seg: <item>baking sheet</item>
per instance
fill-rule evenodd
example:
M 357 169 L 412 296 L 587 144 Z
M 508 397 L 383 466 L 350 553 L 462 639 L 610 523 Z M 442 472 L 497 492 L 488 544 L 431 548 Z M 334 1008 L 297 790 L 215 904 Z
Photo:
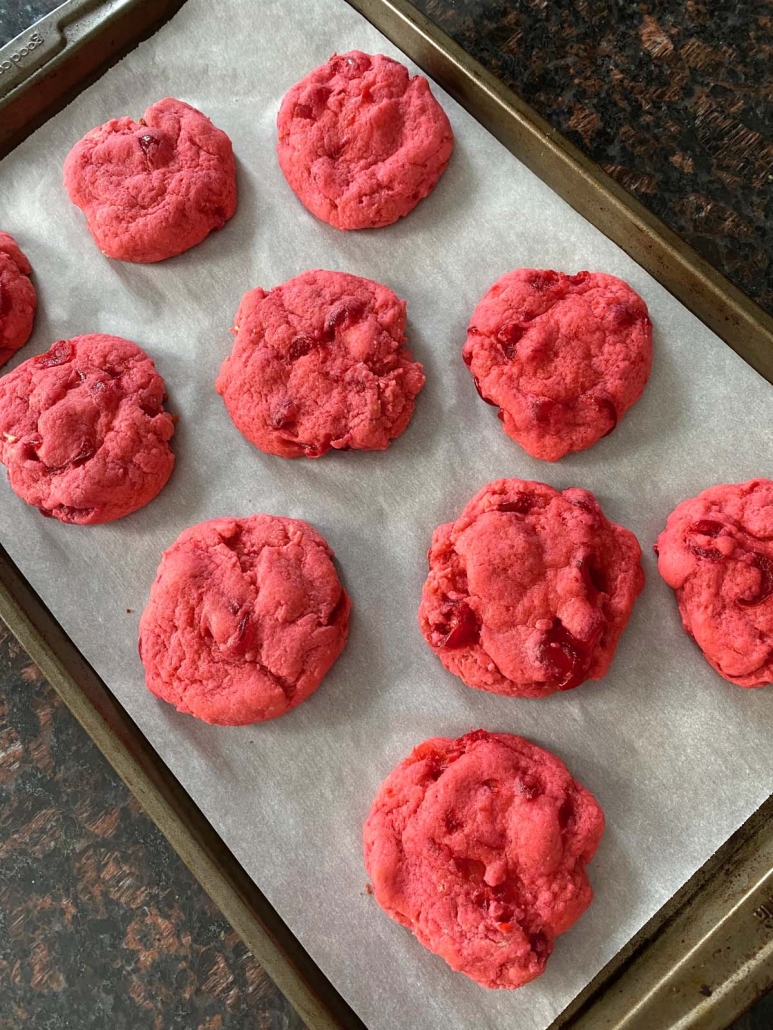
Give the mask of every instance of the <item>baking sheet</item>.
M 112 525 L 80 529 L 44 519 L 0 485 L 0 538 L 15 561 L 320 966 L 372 1029 L 476 1027 L 542 1030 L 632 935 L 773 790 L 773 754 L 769 746 L 773 690 L 743 691 L 717 678 L 681 630 L 673 597 L 657 576 L 651 546 L 674 504 L 711 484 L 771 474 L 773 389 L 650 277 L 561 201 L 439 89 L 458 141 L 451 163 L 434 193 L 405 220 L 384 230 L 343 234 L 314 219 L 292 196 L 274 158 L 274 118 L 285 89 L 337 49 L 400 53 L 342 0 L 189 1 L 176 17 L 0 164 L 0 226 L 15 235 L 33 263 L 41 303 L 34 336 L 16 362 L 44 350 L 56 339 L 96 330 L 126 336 L 146 347 L 167 379 L 171 410 L 178 412 L 176 473 L 159 498 L 141 512 Z M 560 939 L 544 978 L 517 992 L 488 992 L 453 972 L 382 914 L 366 891 L 359 830 L 379 782 L 422 738 L 458 734 L 477 726 L 520 733 L 561 755 L 604 805 L 609 827 L 591 870 L 597 900 L 575 928 Z M 455 515 L 485 481 L 514 475 L 594 490 L 608 515 L 638 533 L 649 578 L 606 680 L 540 701 L 512 700 L 470 690 L 445 671 L 421 638 L 415 619 L 432 529 Z M 316 695 L 292 713 L 269 724 L 233 729 L 207 727 L 157 701 L 145 690 L 136 648 L 137 623 L 162 550 L 187 526 L 204 519 L 259 511 L 302 517 L 322 531 L 335 550 L 354 605 L 350 643 Z M 408 301 L 410 343 L 428 379 L 409 429 L 386 453 L 333 453 L 318 461 L 289 461 L 261 454 L 238 435 L 212 385 L 231 343 L 228 329 L 242 293 L 258 283 L 267 288 L 313 266 L 349 271 L 383 281 Z M 503 435 L 494 410 L 479 401 L 459 355 L 469 314 L 481 294 L 501 273 L 516 266 L 604 270 L 625 277 L 647 299 L 655 326 L 656 365 L 644 397 L 612 434 L 590 450 L 551 465 L 531 459 Z M 61 186 L 61 166 L 72 143 L 112 115 L 134 114 L 168 94 L 201 107 L 232 138 L 238 160 L 240 208 L 227 227 L 190 252 L 156 266 L 133 266 L 101 256 Z

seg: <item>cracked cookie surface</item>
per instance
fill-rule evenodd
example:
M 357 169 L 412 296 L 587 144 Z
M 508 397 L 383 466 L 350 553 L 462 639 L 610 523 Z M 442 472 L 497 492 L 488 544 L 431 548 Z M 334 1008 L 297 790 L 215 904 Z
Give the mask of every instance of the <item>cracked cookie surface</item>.
M 201 720 L 222 725 L 244 725 L 277 717 L 292 709 L 313 693 L 346 644 L 351 604 L 332 563 L 332 552 L 320 534 L 303 521 L 262 514 L 240 519 L 220 518 L 187 528 L 163 555 L 140 625 L 139 645 L 149 690 L 157 696 Z
M 405 346 L 406 304 L 384 285 L 349 274 L 317 270 L 304 273 L 267 292 L 258 287 L 245 294 L 236 317 L 236 337 L 231 355 L 224 361 L 216 385 L 236 426 L 248 440 L 267 453 L 288 457 L 318 457 L 331 449 L 382 450 L 405 430 L 413 412 L 414 401 L 425 382 L 422 367 Z
M 517 479 L 501 479 L 488 484 L 469 502 L 457 520 L 436 528 L 428 555 L 430 571 L 423 590 L 418 623 L 427 642 L 447 669 L 469 686 L 511 696 L 542 697 L 603 677 L 609 669 L 621 634 L 644 583 L 640 546 L 632 532 L 607 520 L 592 493 L 575 487 L 560 492 L 545 484 Z
M 618 421 L 642 394 L 650 374 L 652 362 L 652 328 L 645 302 L 625 282 L 608 274 L 583 271 L 571 276 L 551 270 L 519 269 L 505 274 L 489 289 L 473 312 L 462 354 L 481 398 L 498 408 L 504 431 L 534 457 L 554 461 L 568 453 L 585 449 L 613 431 Z
M 64 184 L 71 201 L 84 212 L 90 232 L 105 255 L 120 260 L 144 263 L 160 261 L 179 254 L 201 242 L 212 230 L 221 228 L 235 213 L 237 196 L 235 163 L 230 139 L 200 111 L 176 99 L 166 98 L 149 107 L 138 123 L 128 117 L 113 119 L 87 133 L 71 150 L 64 164 Z
M 6 363 L 29 338 L 32 331 L 37 303 L 36 290 L 30 278 L 32 271 L 29 261 L 10 234 L 0 231 L 0 366 Z
M 411 78 L 406 67 L 384 55 L 354 51 L 333 57 L 294 85 L 283 98 L 277 120 L 279 164 L 289 184 L 308 211 L 337 228 L 346 230 L 387 226 L 407 214 L 432 191 L 450 159 L 454 143 L 453 133 L 445 112 L 433 96 L 426 78 L 418 75 Z
M 592 794 L 572 777 L 561 760 L 518 736 L 476 730 L 458 739 L 433 738 L 419 745 L 382 783 L 363 829 L 365 862 L 377 902 L 393 919 L 411 929 L 421 943 L 484 987 L 514 989 L 540 976 L 553 949 L 554 938 L 570 928 L 590 904 L 593 894 L 585 869 L 598 847 L 604 828 L 604 814 Z
M 116 520 L 147 504 L 166 484 L 175 462 L 169 443 L 174 431 L 173 417 L 163 409 L 166 387 L 151 358 L 134 342 L 102 334 L 91 334 L 55 342 L 47 352 L 29 359 L 0 379 L 0 459 L 7 467 L 10 486 L 24 500 L 65 523 L 90 524 Z
M 757 479 L 743 483 L 716 485 L 679 504 L 670 515 L 656 545 L 659 573 L 675 591 L 684 629 L 693 638 L 712 667 L 727 681 L 749 689 L 773 683 L 773 480 Z

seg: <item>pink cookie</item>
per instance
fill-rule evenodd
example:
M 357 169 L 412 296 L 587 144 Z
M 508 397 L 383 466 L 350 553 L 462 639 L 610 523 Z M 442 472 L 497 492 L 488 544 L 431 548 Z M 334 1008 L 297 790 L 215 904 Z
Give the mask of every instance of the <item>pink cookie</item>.
M 592 493 L 574 488 L 560 492 L 544 484 L 516 479 L 502 479 L 488 484 L 470 501 L 457 521 L 437 527 L 428 556 L 430 569 L 423 591 L 418 620 L 424 637 L 446 667 L 469 686 L 511 696 L 542 697 L 603 677 L 611 665 L 618 641 L 644 583 L 640 547 L 633 533 L 607 520 Z
M 332 561 L 333 554 L 320 534 L 303 521 L 263 515 L 239 519 L 223 518 L 202 523 L 185 530 L 164 554 L 140 623 L 139 645 L 149 691 L 187 713 L 212 724 L 244 725 L 277 717 L 294 708 L 313 693 L 342 650 L 347 640 L 350 600 L 340 583 Z
M 166 484 L 175 460 L 168 443 L 174 432 L 173 418 L 163 410 L 164 384 L 152 361 L 138 345 L 114 336 L 94 334 L 56 342 L 48 352 L 29 359 L 0 379 L 0 460 L 7 466 L 10 485 L 21 498 L 40 509 L 43 514 L 67 523 L 92 524 L 116 520 L 147 504 Z
M 451 156 L 455 140 L 447 116 L 432 94 L 427 80 L 420 76 L 411 77 L 403 65 L 387 57 L 354 51 L 334 56 L 291 88 L 283 99 L 278 116 L 278 157 L 283 173 L 294 192 L 313 214 L 335 227 L 346 230 L 387 226 L 410 212 L 435 186 Z
M 740 484 L 714 486 L 679 504 L 669 517 L 656 545 L 659 573 L 675 592 L 685 631 L 697 642 L 711 666 L 725 679 L 747 689 L 773 683 L 773 480 L 756 479 Z
M 503 275 L 488 291 L 473 312 L 463 354 L 481 398 L 498 408 L 505 432 L 534 457 L 554 461 L 571 452 L 585 449 L 613 431 L 619 419 L 639 398 L 650 375 L 652 360 L 652 330 L 645 302 L 623 281 L 611 275 L 582 271 L 573 276 L 548 270 L 520 269 Z
M 85 212 L 88 227 L 101 250 L 109 257 L 132 262 L 155 262 L 177 255 L 201 242 L 212 230 L 221 228 L 236 210 L 236 181 L 235 164 L 230 139 L 201 112 L 178 100 L 166 98 L 149 107 L 138 124 L 128 117 L 113 119 L 88 133 L 73 147 L 64 165 L 64 185 L 72 201 Z
M 12 236 L 4 232 L 0 232 L 0 366 L 6 363 L 13 355 L 28 339 L 32 330 L 37 301 L 35 288 L 29 277 L 32 271 L 29 261 L 19 248 Z
M 267 292 L 258 287 L 245 295 L 237 312 L 233 353 L 224 361 L 216 385 L 237 428 L 262 451 L 286 457 L 319 457 L 331 448 L 381 450 L 404 431 L 411 417 L 415 398 L 425 382 L 422 367 L 405 347 L 405 304 L 390 289 L 366 279 L 342 273 L 316 270 L 304 273 Z
M 594 897 L 585 869 L 598 847 L 604 828 L 604 815 L 594 796 L 573 778 L 559 758 L 519 737 L 477 730 L 456 740 L 435 737 L 419 745 L 382 783 L 364 827 L 365 861 L 377 902 L 394 920 L 408 927 L 425 947 L 442 957 L 451 966 L 487 988 L 516 989 L 542 974 L 557 936 L 572 927 Z

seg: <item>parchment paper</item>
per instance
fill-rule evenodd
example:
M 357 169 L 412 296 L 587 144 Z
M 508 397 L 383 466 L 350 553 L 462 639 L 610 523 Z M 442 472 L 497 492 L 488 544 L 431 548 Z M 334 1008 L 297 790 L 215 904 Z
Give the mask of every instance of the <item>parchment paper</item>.
M 168 488 L 143 511 L 111 525 L 83 529 L 45 519 L 0 485 L 0 535 L 14 559 L 298 937 L 372 1030 L 502 1027 L 541 1030 L 773 789 L 773 690 L 744 691 L 716 677 L 681 629 L 673 597 L 656 573 L 651 546 L 674 504 L 711 484 L 771 474 L 773 389 L 631 260 L 562 202 L 436 86 L 456 132 L 456 152 L 436 191 L 400 224 L 372 232 L 341 233 L 314 219 L 291 194 L 274 159 L 275 115 L 285 89 L 334 52 L 355 48 L 402 56 L 342 0 L 189 1 L 176 17 L 9 156 L 0 167 L 0 226 L 15 235 L 33 263 L 41 303 L 34 336 L 16 362 L 65 337 L 99 330 L 135 339 L 156 359 L 180 419 L 174 441 L 178 464 Z M 411 747 L 429 735 L 458 735 L 477 726 L 523 734 L 562 756 L 605 807 L 609 827 L 591 871 L 597 900 L 572 931 L 561 937 L 543 978 L 518 992 L 489 992 L 450 970 L 386 917 L 366 894 L 360 828 L 378 784 Z M 647 583 L 606 680 L 542 701 L 512 700 L 471 690 L 445 671 L 420 637 L 416 615 L 432 528 L 453 517 L 484 483 L 499 476 L 518 476 L 594 490 L 608 515 L 636 532 L 645 551 Z M 292 713 L 268 724 L 232 729 L 208 727 L 154 699 L 145 689 L 136 647 L 137 625 L 160 555 L 184 528 L 203 519 L 263 511 L 308 519 L 332 544 L 355 605 L 349 645 L 317 693 Z M 267 288 L 314 266 L 349 271 L 383 281 L 408 301 L 410 341 L 428 379 L 409 429 L 386 453 L 333 453 L 318 461 L 270 458 L 248 444 L 233 427 L 212 385 L 233 338 L 227 333 L 242 293 L 258 283 Z M 609 438 L 555 465 L 532 460 L 503 434 L 493 409 L 480 402 L 459 355 L 469 314 L 484 290 L 504 271 L 516 266 L 604 270 L 625 277 L 649 303 L 656 331 L 655 370 L 644 396 Z M 103 258 L 60 185 L 63 159 L 80 135 L 113 116 L 133 114 L 169 94 L 203 109 L 232 138 L 239 163 L 239 211 L 226 228 L 179 258 L 147 267 Z

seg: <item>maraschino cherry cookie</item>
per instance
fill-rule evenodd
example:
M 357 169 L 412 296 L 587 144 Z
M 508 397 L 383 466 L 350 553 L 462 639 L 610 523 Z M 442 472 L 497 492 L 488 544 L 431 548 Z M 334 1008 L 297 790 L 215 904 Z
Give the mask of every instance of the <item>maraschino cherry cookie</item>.
M 377 903 L 396 921 L 409 928 L 423 945 L 483 987 L 515 989 L 542 975 L 558 935 L 569 929 L 590 904 L 593 894 L 585 868 L 598 847 L 604 828 L 604 813 L 593 795 L 574 779 L 559 758 L 515 735 L 477 730 L 457 739 L 435 738 L 421 743 L 381 784 L 364 827 L 365 862 Z
M 587 447 L 612 432 L 621 416 L 640 398 L 650 374 L 652 362 L 652 328 L 645 302 L 626 282 L 607 274 L 582 271 L 572 276 L 551 270 L 519 269 L 503 275 L 483 297 L 472 314 L 462 355 L 482 399 L 498 408 L 505 432 L 533 456 L 551 461 Z
M 10 234 L 0 231 L 0 367 L 4 364 L 27 342 L 32 331 L 37 302 L 36 291 L 31 279 L 32 268 L 28 260 Z
M 103 253 L 111 258 L 140 263 L 156 262 L 177 255 L 201 242 L 213 230 L 221 228 L 235 213 L 237 196 L 235 163 L 230 139 L 200 111 L 176 99 L 166 98 L 149 107 L 138 123 L 129 117 L 115 118 L 87 133 L 71 150 L 64 165 L 64 185 L 72 202 L 85 213 L 89 230 Z
M 287 457 L 317 458 L 331 450 L 383 450 L 408 427 L 416 397 L 426 382 L 422 368 L 405 345 L 406 305 L 387 286 L 361 277 L 333 271 L 315 270 L 303 273 L 267 292 L 258 287 L 245 294 L 236 317 L 235 340 L 231 355 L 224 361 L 216 385 L 236 426 L 248 440 L 267 453 Z
M 175 460 L 169 442 L 174 432 L 174 419 L 164 408 L 165 385 L 151 358 L 134 342 L 103 334 L 91 334 L 55 342 L 48 351 L 27 360 L 0 379 L 0 460 L 7 466 L 9 482 L 15 493 L 46 515 L 66 523 L 86 525 L 117 520 L 145 505 L 157 495 L 169 479 Z
M 514 479 L 501 479 L 487 485 L 470 501 L 457 520 L 436 528 L 428 556 L 430 570 L 423 591 L 418 617 L 422 633 L 445 667 L 462 679 L 468 686 L 511 696 L 542 697 L 603 677 L 610 667 L 621 634 L 644 583 L 640 546 L 632 532 L 608 520 L 591 492 L 575 488 L 560 492 L 545 484 Z
M 287 181 L 300 200 L 314 215 L 339 229 L 347 230 L 387 226 L 407 214 L 434 189 L 451 156 L 455 139 L 448 119 L 423 76 L 411 77 L 406 66 L 386 56 L 355 51 L 333 57 L 294 85 L 283 99 L 277 119 L 279 163 Z
M 773 480 L 755 479 L 744 483 L 714 486 L 676 506 L 656 544 L 660 575 L 675 591 L 685 631 L 695 640 L 709 663 L 726 680 L 743 687 L 759 687 L 773 682 Z
M 297 706 L 315 691 L 346 643 L 351 605 L 333 564 L 333 553 L 321 535 L 304 521 L 267 515 L 216 519 L 187 528 L 163 555 L 140 625 L 139 646 L 149 691 L 178 709 L 204 721 L 222 725 L 244 725 L 275 718 Z

